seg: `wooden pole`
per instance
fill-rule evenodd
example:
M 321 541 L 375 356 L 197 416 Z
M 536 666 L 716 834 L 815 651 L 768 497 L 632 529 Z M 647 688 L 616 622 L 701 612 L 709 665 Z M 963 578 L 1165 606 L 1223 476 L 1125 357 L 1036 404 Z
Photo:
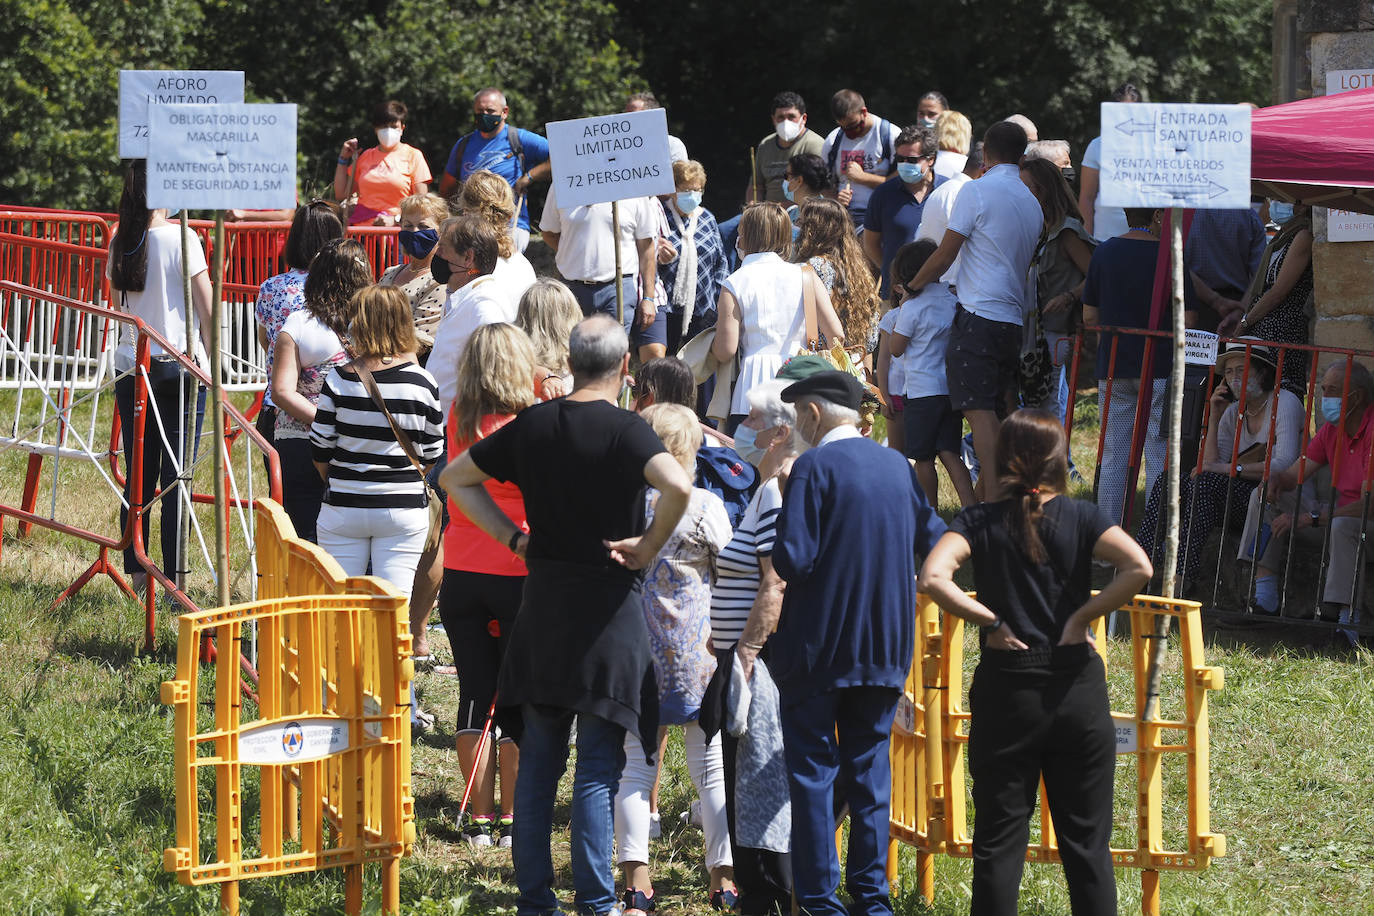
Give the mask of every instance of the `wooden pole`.
M 198 401 L 198 383 L 192 385 L 190 403 L 185 402 L 188 385 L 180 385 L 181 433 L 178 444 L 181 473 L 176 494 L 179 531 L 175 569 L 171 577 L 183 588 L 188 563 L 190 539 L 189 522 L 191 495 L 187 490 L 191 485 L 193 475 L 192 468 L 195 454 L 196 408 Z M 193 358 L 196 351 L 198 337 L 190 274 L 184 268 L 182 272 L 186 333 L 184 353 Z M 182 209 L 179 218 L 181 231 L 182 265 L 189 264 L 190 233 L 186 209 Z
M 760 191 L 758 185 L 758 174 L 756 162 L 756 150 L 751 145 L 750 150 L 751 176 L 752 202 L 758 202 L 760 199 Z
M 612 224 L 615 266 L 615 270 L 616 312 L 617 319 L 623 326 L 624 320 L 623 270 L 620 240 L 620 226 L 618 201 L 612 201 Z
M 1170 232 L 1173 317 L 1173 362 L 1171 368 L 1170 400 L 1167 408 L 1169 412 L 1168 471 L 1168 494 L 1161 593 L 1168 597 L 1173 597 L 1179 542 L 1179 525 L 1181 438 L 1182 408 L 1185 361 L 1184 285 L 1182 221 L 1182 208 L 1175 207 L 1170 210 Z M 1147 674 L 1147 690 L 1142 721 L 1147 722 L 1157 719 L 1162 664 L 1167 648 L 1167 639 L 1172 617 L 1162 614 L 1156 616 L 1153 631 L 1153 641 Z

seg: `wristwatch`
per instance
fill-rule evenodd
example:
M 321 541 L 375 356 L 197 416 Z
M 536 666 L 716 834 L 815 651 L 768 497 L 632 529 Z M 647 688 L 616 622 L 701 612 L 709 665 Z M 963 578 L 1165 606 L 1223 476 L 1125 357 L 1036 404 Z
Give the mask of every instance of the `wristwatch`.
M 991 624 L 987 625 L 982 628 L 984 632 L 989 633 L 994 632 L 1003 626 L 1006 622 L 999 616 L 995 616 L 994 620 Z
M 1319 526 L 1320 520 L 1320 510 L 1309 512 L 1310 516 L 1311 522 L 1314 527 Z
M 1235 466 L 1235 470 L 1238 475 L 1243 473 L 1243 464 L 1239 463 Z

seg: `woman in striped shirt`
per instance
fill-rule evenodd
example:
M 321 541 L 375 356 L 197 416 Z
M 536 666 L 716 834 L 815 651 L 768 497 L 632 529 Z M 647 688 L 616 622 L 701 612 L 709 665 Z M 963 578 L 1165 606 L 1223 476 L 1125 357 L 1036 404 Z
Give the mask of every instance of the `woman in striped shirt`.
M 331 370 L 323 385 L 311 430 L 312 456 L 327 486 L 317 525 L 318 544 L 336 558 L 348 576 L 363 575 L 369 569 L 408 596 L 429 528 L 428 497 L 424 481 L 415 470 L 382 411 L 376 405 L 353 367 L 359 362 L 371 372 L 389 412 L 425 466 L 434 462 L 443 450 L 444 436 L 435 380 L 416 361 L 416 336 L 408 296 L 397 287 L 369 287 L 356 294 L 350 336 L 354 362 Z
M 736 652 L 751 669 L 776 625 L 781 609 L 784 585 L 771 563 L 775 524 L 782 504 L 777 475 L 805 446 L 795 431 L 795 409 L 779 397 L 791 380 L 770 380 L 754 386 L 747 395 L 750 412 L 735 432 L 734 447 L 741 457 L 757 467 L 761 483 L 728 543 L 716 557 L 717 577 L 711 596 L 712 641 L 720 665 L 729 670 Z M 791 879 L 786 853 L 745 846 L 740 840 L 738 827 L 747 819 L 737 813 L 741 802 L 754 812 L 786 803 L 786 781 L 777 784 L 777 798 L 758 793 L 748 799 L 736 797 L 736 759 L 739 740 L 722 730 L 728 819 L 731 830 L 740 912 L 791 912 Z

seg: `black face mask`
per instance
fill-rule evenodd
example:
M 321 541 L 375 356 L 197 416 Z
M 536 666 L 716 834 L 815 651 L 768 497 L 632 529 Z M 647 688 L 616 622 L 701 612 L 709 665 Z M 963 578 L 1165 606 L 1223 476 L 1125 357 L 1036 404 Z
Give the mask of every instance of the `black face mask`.
M 475 114 L 475 122 L 478 130 L 483 133 L 489 133 L 496 130 L 501 125 L 501 115 L 497 114 L 481 113 Z
M 450 264 L 441 256 L 436 256 L 432 261 L 430 267 L 431 274 L 436 281 L 442 284 L 447 284 L 451 276 L 452 272 Z
M 1061 175 L 1064 177 L 1065 181 L 1071 185 L 1075 180 L 1076 176 L 1076 172 L 1074 168 L 1071 167 L 1067 168 L 1061 168 Z

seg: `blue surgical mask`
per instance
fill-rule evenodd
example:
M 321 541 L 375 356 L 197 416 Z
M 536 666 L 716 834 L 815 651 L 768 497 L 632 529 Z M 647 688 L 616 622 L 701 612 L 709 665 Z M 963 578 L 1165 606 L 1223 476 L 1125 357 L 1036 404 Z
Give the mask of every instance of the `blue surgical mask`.
M 917 118 L 917 125 L 918 127 L 930 129 L 935 127 L 937 123 L 935 119 L 923 118 Z
M 787 201 L 791 202 L 795 202 L 795 195 L 789 184 L 789 180 L 785 178 L 783 179 L 782 186 L 783 193 Z
M 168 209 L 166 218 L 170 220 L 176 218 L 181 211 L 181 208 L 171 208 L 173 209 Z
M 1293 217 L 1293 204 L 1283 201 L 1273 200 L 1270 204 L 1269 214 L 1272 221 L 1280 225 L 1285 223 Z
M 897 164 L 897 169 L 899 176 L 904 183 L 913 184 L 920 182 L 924 176 L 924 167 L 919 163 L 912 163 L 902 162 Z
M 428 228 L 415 230 L 402 229 L 398 234 L 398 240 L 401 247 L 412 259 L 421 260 L 428 256 L 437 244 L 439 239 L 438 230 Z
M 741 425 L 736 430 L 734 436 L 734 449 L 740 457 L 755 467 L 759 466 L 766 454 L 766 450 L 759 447 L 756 441 L 757 433 L 754 429 Z
M 680 191 L 676 193 L 676 202 L 679 209 L 684 213 L 689 213 L 696 209 L 701 204 L 702 198 L 702 191 Z
M 1338 424 L 1341 418 L 1341 411 L 1342 399 L 1339 397 L 1323 397 L 1321 400 L 1321 412 L 1324 419 L 1328 422 L 1334 424 Z

